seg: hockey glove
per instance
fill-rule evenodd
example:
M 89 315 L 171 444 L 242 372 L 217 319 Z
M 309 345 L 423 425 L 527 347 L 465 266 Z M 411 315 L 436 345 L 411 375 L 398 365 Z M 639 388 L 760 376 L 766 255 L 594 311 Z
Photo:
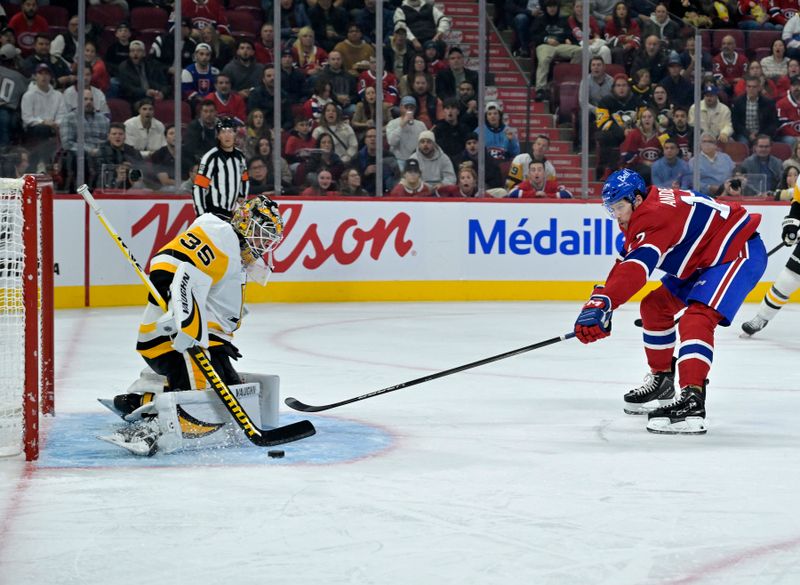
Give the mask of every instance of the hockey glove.
M 800 228 L 800 220 L 797 219 L 791 216 L 786 216 L 782 223 L 782 237 L 783 241 L 786 246 L 792 246 L 797 243 L 798 231 Z
M 237 360 L 242 357 L 242 355 L 236 346 L 229 342 L 225 341 L 218 345 L 213 346 L 213 350 L 222 354 L 226 355 L 233 360 Z
M 611 319 L 612 315 L 611 302 L 607 296 L 600 294 L 593 294 L 583 307 L 581 312 L 576 320 L 574 330 L 577 338 L 583 343 L 587 344 L 609 336 L 611 331 Z M 596 292 L 601 289 L 595 289 Z

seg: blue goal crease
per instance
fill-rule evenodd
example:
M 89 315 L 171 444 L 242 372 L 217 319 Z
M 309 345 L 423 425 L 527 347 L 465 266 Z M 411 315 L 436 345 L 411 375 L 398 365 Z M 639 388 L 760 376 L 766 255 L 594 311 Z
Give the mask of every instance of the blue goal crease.
M 347 463 L 379 454 L 394 447 L 395 439 L 387 430 L 356 421 L 331 417 L 303 416 L 292 413 L 280 413 L 280 424 L 284 425 L 307 418 L 313 422 L 318 434 L 306 439 L 273 448 L 286 452 L 281 459 L 269 458 L 266 449 L 248 444 L 179 451 L 167 454 L 158 453 L 150 458 L 136 456 L 120 448 L 97 439 L 97 435 L 109 435 L 124 422 L 112 415 L 104 413 L 71 413 L 61 414 L 49 420 L 45 442 L 35 465 L 40 468 L 174 467 L 319 464 Z

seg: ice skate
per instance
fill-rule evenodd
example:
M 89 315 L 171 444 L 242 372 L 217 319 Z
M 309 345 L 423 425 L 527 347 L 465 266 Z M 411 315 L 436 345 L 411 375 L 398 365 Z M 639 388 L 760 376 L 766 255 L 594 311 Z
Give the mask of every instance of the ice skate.
M 749 321 L 742 323 L 742 329 L 744 333 L 743 337 L 747 337 L 751 336 L 765 328 L 769 321 L 764 319 L 757 315 Z
M 99 436 L 96 438 L 120 447 L 129 451 L 135 455 L 147 457 L 153 456 L 158 451 L 158 439 L 161 433 L 157 417 L 153 417 L 146 420 L 141 421 L 119 429 L 111 435 L 105 436 Z
M 706 414 L 704 406 L 705 395 L 704 389 L 696 386 L 688 386 L 682 389 L 680 397 L 670 404 L 660 407 L 649 413 L 648 417 L 647 430 L 652 433 L 669 434 L 705 434 L 707 430 L 705 424 L 705 418 Z
M 643 385 L 626 393 L 624 397 L 624 413 L 634 415 L 646 414 L 659 406 L 664 406 L 672 402 L 675 396 L 673 372 L 659 372 L 646 374 Z
M 154 392 L 145 392 L 143 393 L 129 393 L 118 395 L 111 399 L 98 398 L 98 402 L 123 419 L 128 422 L 135 422 L 155 413 Z

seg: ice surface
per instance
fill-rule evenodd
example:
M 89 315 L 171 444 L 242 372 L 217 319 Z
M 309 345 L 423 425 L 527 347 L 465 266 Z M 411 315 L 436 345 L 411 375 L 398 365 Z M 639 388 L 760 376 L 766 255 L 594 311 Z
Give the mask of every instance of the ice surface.
M 309 417 L 318 425 L 318 436 L 284 448 L 287 457 L 273 461 L 254 447 L 136 459 L 91 437 L 119 422 L 94 400 L 126 388 L 143 366 L 133 349 L 140 308 L 57 312 L 57 417 L 44 423 L 45 446 L 39 464 L 0 460 L 0 585 L 257 583 L 297 585 L 364 584 L 502 584 L 571 585 L 686 584 L 767 585 L 800 584 L 800 381 L 797 376 L 799 310 L 789 305 L 754 339 L 739 339 L 740 323 L 755 314 L 756 305 L 746 305 L 731 328 L 719 330 L 708 401 L 709 435 L 699 437 L 656 436 L 645 432 L 645 418 L 622 414 L 622 393 L 640 383 L 645 371 L 635 304 L 615 313 L 613 337 L 587 347 L 571 340 L 490 365 Z M 340 400 L 557 336 L 570 330 L 580 303 L 263 304 L 252 307 L 236 342 L 245 355 L 238 368 L 281 375 L 281 394 L 315 404 Z M 298 420 L 299 414 L 283 409 L 282 422 Z

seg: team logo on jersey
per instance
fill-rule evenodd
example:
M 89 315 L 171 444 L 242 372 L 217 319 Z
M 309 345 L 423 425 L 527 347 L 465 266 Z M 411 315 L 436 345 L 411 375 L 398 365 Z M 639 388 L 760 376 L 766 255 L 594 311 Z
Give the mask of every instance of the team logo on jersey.
M 640 152 L 640 157 L 644 160 L 653 162 L 661 158 L 661 150 L 654 148 L 647 148 Z

